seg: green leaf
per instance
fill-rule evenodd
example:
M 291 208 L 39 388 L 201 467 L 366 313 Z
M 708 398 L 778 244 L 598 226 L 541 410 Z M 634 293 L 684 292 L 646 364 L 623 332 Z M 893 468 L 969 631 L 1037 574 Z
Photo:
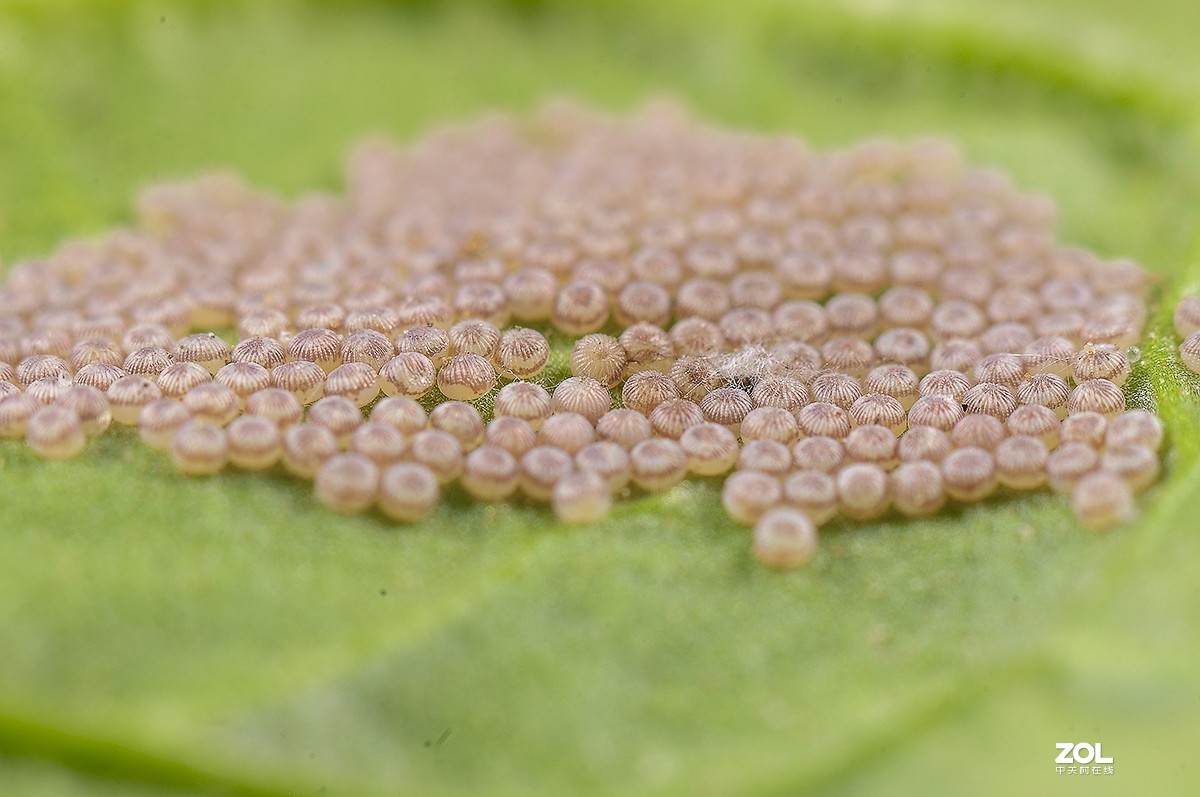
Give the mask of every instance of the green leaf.
M 545 95 L 563 90 L 620 110 L 652 91 L 672 90 L 718 123 L 801 134 L 818 145 L 841 145 L 864 135 L 946 133 L 961 139 L 974 159 L 997 164 L 1061 202 L 1064 236 L 1112 256 L 1133 256 L 1164 276 L 1161 300 L 1130 390 L 1134 402 L 1157 405 L 1170 429 L 1165 479 L 1145 496 L 1140 521 L 1107 536 L 1081 531 L 1063 502 L 1049 495 L 1006 497 L 924 521 L 834 525 L 813 567 L 797 573 L 768 573 L 751 562 L 746 532 L 725 519 L 714 482 L 691 482 L 664 496 L 629 500 L 598 527 L 567 530 L 534 505 L 479 506 L 456 496 L 418 527 L 395 527 L 376 517 L 340 518 L 318 507 L 306 486 L 272 475 L 185 479 L 128 433 L 107 435 L 75 462 L 45 464 L 14 443 L 0 444 L 0 794 L 674 794 L 927 793 L 931 779 L 951 793 L 1168 792 L 1192 783 L 1184 767 L 1200 740 L 1200 543 L 1190 505 L 1200 484 L 1196 380 L 1176 363 L 1170 306 L 1199 276 L 1196 54 L 1177 14 L 1196 14 L 1191 4 L 1080 3 L 1049 11 L 1027 0 L 980 19 L 968 3 L 905 5 L 638 4 L 610 0 L 586 12 L 559 1 L 479 7 L 273 4 L 109 3 L 81 9 L 21 3 L 0 12 L 0 250 L 8 262 L 129 219 L 128 199 L 140 184 L 227 165 L 286 193 L 337 186 L 339 156 L 354 139 L 377 130 L 404 137 L 493 107 L 528 111 Z M 1083 783 L 1054 774 L 1055 741 L 1102 741 L 1118 772 Z

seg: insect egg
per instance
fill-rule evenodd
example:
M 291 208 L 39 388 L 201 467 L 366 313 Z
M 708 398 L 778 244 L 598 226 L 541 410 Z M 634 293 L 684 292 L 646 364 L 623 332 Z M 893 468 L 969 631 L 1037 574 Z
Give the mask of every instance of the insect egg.
M 1084 526 L 1098 530 L 1107 529 L 1127 522 L 1132 519 L 1134 512 L 1133 492 L 1128 483 L 1117 474 L 1105 471 L 1100 471 L 1086 474 L 1079 479 L 1071 491 L 1073 508 L 1077 518 Z
M 601 475 L 588 471 L 579 471 L 565 476 L 554 485 L 552 503 L 555 514 L 562 521 L 573 524 L 580 524 L 598 522 L 606 516 L 611 507 L 612 500 L 608 482 Z
M 165 397 L 179 399 L 194 387 L 205 382 L 211 381 L 214 377 L 202 366 L 193 362 L 176 362 L 163 370 L 156 380 L 160 390 Z
M 391 426 L 377 422 L 367 422 L 358 427 L 352 432 L 348 445 L 348 450 L 366 457 L 382 468 L 399 461 L 405 453 L 406 444 L 404 436 Z
M 802 470 L 789 476 L 783 483 L 783 498 L 786 504 L 793 508 L 802 511 L 816 526 L 825 523 L 836 515 L 838 507 L 837 487 L 834 478 L 824 471 Z
M 378 387 L 388 397 L 420 398 L 430 391 L 437 380 L 441 378 L 432 361 L 424 355 L 416 352 L 402 352 L 381 367 L 378 376 Z M 495 377 L 493 369 L 484 361 L 478 358 L 486 367 L 486 373 L 482 373 L 484 369 L 475 367 L 474 374 L 468 373 L 467 376 L 480 376 L 485 383 L 489 377 L 494 385 Z M 463 392 L 470 393 L 480 385 L 473 383 L 474 387 L 464 385 Z M 479 363 L 471 362 L 477 367 Z
M 1074 356 L 1072 363 L 1072 375 L 1077 383 L 1082 383 L 1092 379 L 1105 379 L 1119 386 L 1123 385 L 1130 375 L 1131 367 L 1125 352 L 1110 344 L 1097 344 L 1087 343 Z
M 782 287 L 779 282 L 773 275 L 760 271 L 740 273 L 731 280 L 730 287 L 731 300 L 735 307 L 748 307 L 764 310 L 771 310 L 779 305 L 783 297 Z M 769 265 L 776 259 L 772 257 L 765 265 Z
M 584 376 L 574 376 L 563 380 L 555 389 L 551 398 L 551 413 L 575 413 L 583 416 L 591 423 L 597 422 L 610 408 L 611 398 L 607 390 L 599 381 Z
M 1139 492 L 1152 484 L 1158 477 L 1160 470 L 1160 463 L 1153 449 L 1134 443 L 1128 443 L 1107 448 L 1101 456 L 1100 469 L 1114 473 L 1124 479 L 1135 492 Z
M 340 353 L 341 360 L 344 364 L 359 363 L 365 364 L 376 370 L 380 368 L 394 356 L 396 352 L 394 346 L 387 336 L 374 329 L 363 329 L 347 335 L 342 342 Z
M 751 440 L 743 446 L 737 460 L 737 469 L 742 470 L 754 470 L 770 474 L 779 477 L 784 477 L 792 468 L 792 457 L 791 452 L 786 445 L 773 440 Z
M 165 348 L 145 347 L 131 352 L 126 358 L 122 366 L 123 370 L 131 376 L 142 376 L 155 381 L 159 374 L 167 367 L 175 362 L 174 358 Z
M 723 349 L 725 342 L 719 328 L 710 321 L 697 317 L 685 317 L 672 326 L 669 334 L 676 356 L 704 356 Z
M 179 362 L 190 362 L 195 363 L 206 369 L 212 376 L 229 361 L 231 354 L 229 345 L 214 333 L 209 332 L 185 336 L 177 342 L 174 352 L 174 359 Z
M 69 379 L 73 376 L 70 367 L 64 359 L 48 354 L 36 354 L 23 358 L 15 368 L 16 383 L 23 388 L 28 388 L 32 383 L 41 379 L 51 377 Z
M 926 291 L 915 287 L 900 285 L 887 290 L 880 298 L 878 304 L 880 318 L 890 326 L 899 327 L 921 328 L 927 326 L 930 320 L 935 306 L 932 299 Z
M 672 379 L 657 371 L 647 370 L 635 373 L 627 379 L 622 389 L 622 400 L 626 408 L 635 410 L 647 416 L 659 404 L 667 400 L 680 398 L 679 392 Z M 707 401 L 712 394 L 711 393 L 703 399 Z M 750 404 L 748 395 L 745 404 Z M 747 413 L 751 407 L 747 406 Z M 702 402 L 701 409 L 705 408 Z
M 364 407 L 376 398 L 380 393 L 379 375 L 370 365 L 360 362 L 349 362 L 336 367 L 327 375 L 324 390 L 326 396 L 343 396 L 359 407 Z
M 1016 398 L 1019 405 L 1041 405 L 1053 410 L 1060 419 L 1067 417 L 1070 387 L 1063 378 L 1054 374 L 1040 373 L 1029 376 L 1019 384 L 1016 390 Z
M 176 342 L 175 338 L 164 326 L 154 323 L 139 323 L 128 329 L 122 337 L 122 347 L 127 354 L 142 348 L 158 348 L 166 350 L 173 349 Z
M 892 502 L 898 512 L 908 517 L 922 517 L 934 514 L 944 506 L 947 500 L 947 496 L 940 468 L 935 461 L 913 460 L 901 463 L 891 474 L 892 494 Z
M 488 423 L 485 432 L 485 443 L 502 448 L 518 458 L 537 443 L 537 433 L 528 422 L 512 416 L 498 416 Z
M 919 380 L 911 368 L 897 363 L 880 365 L 870 371 L 863 382 L 864 392 L 887 395 L 897 399 L 906 411 L 910 409 L 920 395 Z
M 631 451 L 631 474 L 633 482 L 640 488 L 648 492 L 660 492 L 671 488 L 680 483 L 687 474 L 687 458 L 681 447 L 675 441 L 658 438 L 653 438 L 637 443 Z
M 264 367 L 255 363 L 245 362 L 232 362 L 221 368 L 213 378 L 215 382 L 222 384 L 231 389 L 238 397 L 240 405 L 245 406 L 250 396 L 256 393 L 271 389 L 271 373 Z M 164 388 L 163 381 L 167 372 L 178 366 L 167 369 L 159 378 L 160 388 Z M 192 371 L 198 378 L 200 372 Z
M 318 500 L 327 507 L 342 514 L 355 514 L 367 510 L 376 500 L 380 476 L 378 467 L 369 459 L 358 454 L 347 453 L 333 455 L 320 465 L 314 478 L 314 492 Z
M 73 370 L 77 371 L 90 364 L 101 363 L 118 367 L 123 364 L 125 356 L 117 345 L 109 340 L 92 338 L 77 342 L 72 348 L 70 358 L 70 365 Z M 13 381 L 10 377 L 9 381 Z
M 398 328 L 414 329 L 421 327 L 430 327 L 446 330 L 452 323 L 456 312 L 443 297 L 434 295 L 413 295 L 402 301 L 398 308 Z M 439 278 L 441 275 L 429 275 Z M 466 313 L 468 317 L 474 313 Z
M 1071 494 L 1080 479 L 1098 468 L 1100 457 L 1094 448 L 1084 443 L 1070 441 L 1061 443 L 1055 451 L 1050 454 L 1046 467 L 1049 486 L 1058 494 Z
M 381 512 L 390 519 L 402 522 L 414 522 L 425 518 L 438 503 L 440 490 L 438 480 L 428 468 L 419 464 L 407 462 L 394 464 L 383 471 L 380 477 L 378 503 Z
M 112 411 L 113 422 L 130 426 L 137 424 L 141 409 L 149 403 L 162 397 L 161 392 L 155 383 L 142 377 L 127 376 L 114 381 L 106 392 Z
M 768 511 L 780 505 L 783 501 L 783 489 L 778 479 L 772 475 L 752 470 L 740 470 L 730 475 L 725 481 L 722 490 L 722 503 L 729 517 L 737 523 L 745 525 L 753 525 Z
M 393 427 L 408 439 L 426 427 L 427 419 L 424 409 L 413 399 L 401 397 L 388 397 L 377 402 L 370 413 L 371 422 L 383 423 Z
M 737 439 L 727 427 L 709 422 L 704 422 L 687 428 L 679 438 L 679 443 L 687 458 L 688 469 L 692 472 L 704 476 L 719 475 L 731 469 L 737 461 L 739 450 Z
M 816 377 L 811 384 L 813 401 L 833 404 L 845 410 L 849 409 L 863 394 L 862 386 L 859 380 L 847 374 L 835 372 L 826 372 Z
M 71 409 L 61 406 L 46 406 L 38 409 L 28 418 L 25 437 L 30 447 L 42 458 L 52 460 L 63 460 L 73 458 L 83 451 L 86 444 L 86 435 L 78 415 Z
M 464 490 L 470 495 L 478 500 L 493 501 L 506 498 L 516 490 L 520 473 L 516 459 L 508 452 L 492 445 L 483 445 L 470 452 L 466 459 L 460 482 Z
M 696 317 L 711 322 L 717 322 L 731 307 L 731 301 L 728 290 L 724 284 L 715 280 L 703 278 L 695 278 L 687 281 L 679 287 L 675 299 L 677 317 L 681 319 Z
M 1019 490 L 1032 489 L 1045 483 L 1047 477 L 1046 468 L 1048 457 L 1047 447 L 1039 438 L 1025 435 L 1018 435 L 1005 439 L 996 447 L 994 455 L 997 477 L 1000 485 Z
M 126 376 L 125 372 L 119 367 L 101 363 L 94 363 L 84 366 L 75 373 L 73 380 L 74 384 L 90 386 L 105 392 L 115 381 Z
M 977 338 L 986 354 L 995 353 L 1022 352 L 1033 342 L 1034 338 L 1032 331 L 1025 324 L 1013 322 L 1005 322 L 992 325 Z
M 597 331 L 603 326 L 609 315 L 609 299 L 603 289 L 594 282 L 583 280 L 576 280 L 560 288 L 555 298 L 551 318 L 555 326 L 561 331 L 569 335 L 583 335 Z
M 343 336 L 332 330 L 321 328 L 312 328 L 298 332 L 287 344 L 287 353 L 290 360 L 301 360 L 315 363 L 327 373 L 342 363 L 340 353 Z
M 870 425 L 879 425 L 889 428 L 895 435 L 903 432 L 906 422 L 906 414 L 900 402 L 894 397 L 883 394 L 866 394 L 854 402 L 848 412 L 850 419 L 855 426 Z
M 428 468 L 435 476 L 440 484 L 447 484 L 460 476 L 464 463 L 464 451 L 462 445 L 454 435 L 438 429 L 427 429 L 416 433 L 409 442 L 408 456 L 414 461 Z
M 965 414 L 961 404 L 949 395 L 931 394 L 917 400 L 908 413 L 908 423 L 913 426 L 929 426 L 947 432 L 953 429 L 963 418 Z
M 575 464 L 572 456 L 562 449 L 552 445 L 537 445 L 522 454 L 519 460 L 519 484 L 523 493 L 533 500 L 543 502 L 549 501 L 558 481 L 575 470 Z
M 1173 318 L 1176 334 L 1181 338 L 1185 338 L 1200 329 L 1200 296 L 1193 295 L 1182 298 L 1175 308 Z
M 179 400 L 160 398 L 149 403 L 141 409 L 138 424 L 140 437 L 149 447 L 166 452 L 170 448 L 172 439 L 176 430 L 191 419 L 191 414 Z
M 729 344 L 735 347 L 766 345 L 776 334 L 770 314 L 763 310 L 743 307 L 729 310 L 720 317 L 717 322 L 720 332 Z
M 551 397 L 547 391 L 539 385 L 527 382 L 513 382 L 500 389 L 494 401 L 494 414 L 498 416 L 509 415 L 526 420 L 536 431 L 551 413 Z
M 996 489 L 997 483 L 996 466 L 991 452 L 978 447 L 966 447 L 957 449 L 946 456 L 941 463 L 941 470 L 947 494 L 953 499 L 963 502 L 974 502 L 987 497 Z
M 286 357 L 286 350 L 281 342 L 273 338 L 249 338 L 241 341 L 232 348 L 230 356 L 232 362 L 254 363 L 270 370 L 284 364 Z
M 1194 331 L 1187 336 L 1182 342 L 1179 347 L 1180 356 L 1183 363 L 1188 369 L 1194 372 L 1200 373 L 1200 331 Z
M 181 400 L 195 419 L 211 422 L 219 426 L 225 426 L 239 414 L 241 402 L 239 397 L 230 387 L 214 381 L 208 381 L 195 386 L 184 395 Z
M 817 532 L 811 520 L 802 512 L 794 509 L 778 508 L 765 513 L 755 525 L 753 540 L 753 553 L 756 559 L 765 565 L 777 569 L 785 569 L 798 567 L 810 561 L 815 554 L 818 542 Z
M 595 431 L 586 418 L 576 413 L 560 412 L 553 415 L 544 422 L 538 432 L 539 444 L 559 447 L 571 455 L 595 439 Z
M 400 321 L 398 313 L 389 306 L 367 304 L 363 306 L 354 307 L 351 301 L 351 309 L 346 315 L 343 322 L 343 329 L 349 334 L 365 331 L 375 331 L 386 337 L 392 334 L 399 325 Z M 377 297 L 386 301 L 390 298 L 389 294 Z
M 296 315 L 296 329 L 307 329 L 322 328 L 337 331 L 342 329 L 342 325 L 346 319 L 346 309 L 333 301 L 321 301 L 314 304 L 304 305 Z M 281 335 L 283 330 L 273 335 L 259 335 L 259 337 L 277 337 Z M 240 335 L 245 338 L 252 335 Z M 284 325 L 284 330 L 288 329 Z
M 842 441 L 834 438 L 822 436 L 804 437 L 792 447 L 792 456 L 794 467 L 803 470 L 817 470 L 829 473 L 836 471 L 845 460 L 845 449 Z
M 575 454 L 575 463 L 578 470 L 592 472 L 603 478 L 611 493 L 615 494 L 624 488 L 630 478 L 630 455 L 625 449 L 615 443 L 599 441 L 584 446 Z
M 603 440 L 614 442 L 628 450 L 641 441 L 650 438 L 653 434 L 653 429 L 648 419 L 642 413 L 628 409 L 615 409 L 609 411 L 597 421 L 596 430 L 598 437 Z
M 1006 386 L 991 382 L 980 382 L 973 386 L 964 394 L 963 401 L 964 408 L 968 414 L 980 414 L 992 416 L 1004 422 L 1017 406 L 1017 401 L 1012 391 Z
M 429 415 L 429 424 L 431 428 L 447 432 L 454 436 L 466 451 L 470 451 L 482 444 L 485 436 L 485 425 L 478 411 L 471 404 L 455 401 L 448 401 L 437 405 Z
M 1081 382 L 1071 391 L 1068 401 L 1068 413 L 1073 414 L 1081 412 L 1096 412 L 1110 419 L 1124 411 L 1126 406 L 1125 396 L 1119 386 L 1107 379 L 1096 378 Z
M 323 396 L 326 373 L 318 364 L 301 360 L 297 360 L 277 366 L 271 372 L 271 386 L 289 391 L 304 405 L 312 404 Z
M 1064 377 L 1070 375 L 1072 359 L 1076 356 L 1076 346 L 1070 339 L 1059 336 L 1037 338 L 1027 346 L 1022 357 L 1027 374 L 1042 373 L 1049 373 Z
M 290 325 L 287 315 L 279 310 L 272 308 L 260 308 L 240 317 L 237 324 L 238 335 L 240 339 L 259 337 L 278 338 L 288 332 Z M 323 323 L 313 323 L 305 324 L 301 322 L 301 328 L 307 328 L 313 326 L 328 326 Z M 340 327 L 341 315 L 336 320 L 336 324 Z
M 524 328 L 514 328 L 505 332 L 501 337 L 495 353 L 495 360 L 498 370 L 507 376 L 522 379 L 530 378 L 544 369 L 548 361 L 550 349 L 546 339 L 537 331 Z
M 890 487 L 888 475 L 885 470 L 877 465 L 866 463 L 854 463 L 841 467 L 836 476 L 840 511 L 849 518 L 860 520 L 869 520 L 882 515 L 886 510 L 890 502 Z
M 184 474 L 194 476 L 211 475 L 223 469 L 229 459 L 229 444 L 225 429 L 207 421 L 194 419 L 185 422 L 176 429 L 171 439 L 171 455 L 178 469 Z
M 625 349 L 617 339 L 600 333 L 593 333 L 585 336 L 576 341 L 570 357 L 572 375 L 593 378 L 605 387 L 611 387 L 620 382 L 628 362 Z
M 676 386 L 680 395 L 684 398 L 694 402 L 699 402 L 711 391 L 726 384 L 727 380 L 720 370 L 716 357 L 684 355 L 675 360 L 668 372 L 668 376 Z
M 340 396 L 327 396 L 314 403 L 308 412 L 308 422 L 328 429 L 342 447 L 346 445 L 352 432 L 363 423 L 363 417 L 359 408 L 350 400 Z
M 1013 389 L 1018 386 L 1025 376 L 1025 361 L 1020 355 L 1004 353 L 986 355 L 976 363 L 973 375 L 976 383 L 994 383 Z
M 492 357 L 501 338 L 499 329 L 491 323 L 478 319 L 471 318 L 459 322 L 450 327 L 447 331 L 451 354 L 459 354 L 470 353 L 488 359 Z
M 874 342 L 875 352 L 879 359 L 887 363 L 896 363 L 924 372 L 927 368 L 931 351 L 930 345 L 924 334 L 918 330 L 902 327 L 894 327 L 883 332 Z
M 278 426 L 268 418 L 254 415 L 247 415 L 234 419 L 227 427 L 230 463 L 243 470 L 264 470 L 272 466 L 279 460 L 282 450 L 282 437 Z
M 666 332 L 652 324 L 641 322 L 629 327 L 622 332 L 618 340 L 625 352 L 627 363 L 626 370 L 627 374 L 642 370 L 650 369 L 664 372 L 668 371 L 673 355 L 673 347 Z
M 25 437 L 29 420 L 42 406 L 38 401 L 24 394 L 19 394 L 0 398 L 0 437 L 9 438 L 21 438 Z
M 1145 410 L 1133 409 L 1114 417 L 1109 424 L 1104 436 L 1104 442 L 1110 448 L 1130 444 L 1142 446 L 1156 452 L 1162 444 L 1164 433 L 1162 422 L 1153 414 Z
M 516 319 L 529 322 L 545 320 L 549 318 L 553 308 L 557 284 L 553 275 L 545 269 L 529 267 L 520 270 L 506 277 L 503 286 L 510 303 L 512 314 Z
M 497 380 L 495 369 L 488 360 L 479 355 L 470 353 L 461 353 L 450 357 L 437 373 L 437 384 L 444 396 L 455 401 L 472 401 L 485 395 L 495 387 Z
M 897 438 L 890 428 L 876 425 L 863 425 L 852 430 L 845 440 L 845 449 L 847 457 L 852 461 L 873 463 L 889 470 L 896 462 Z
M 677 440 L 688 428 L 705 422 L 704 414 L 696 404 L 685 399 L 673 399 L 661 403 L 651 411 L 649 418 L 652 428 L 658 435 Z M 794 422 L 789 413 L 788 418 Z
M 962 373 L 972 372 L 975 364 L 983 357 L 983 350 L 975 339 L 951 338 L 937 343 L 930 352 L 929 363 L 930 371 L 950 370 Z
M 112 419 L 111 408 L 105 394 L 94 388 L 81 385 L 76 385 L 66 389 L 58 398 L 56 403 L 74 412 L 79 418 L 85 435 L 94 436 L 101 434 L 109 428 Z
M 796 417 L 800 432 L 806 436 L 817 436 L 828 437 L 840 440 L 845 438 L 849 433 L 852 426 L 847 412 L 832 404 L 823 402 L 813 402 L 803 407 L 797 412 Z
M 740 434 L 740 425 L 745 417 L 755 408 L 750 397 L 744 390 L 731 386 L 716 389 L 706 394 L 700 403 L 700 407 L 705 417 L 708 421 L 729 427 L 736 434 Z
M 430 326 L 418 326 L 407 330 L 397 337 L 395 346 L 397 353 L 402 354 L 409 352 L 420 354 L 429 359 L 435 368 L 441 366 L 447 358 L 449 349 L 449 339 L 447 333 L 438 327 Z
M 783 409 L 793 413 L 809 402 L 809 391 L 803 383 L 796 379 L 785 376 L 768 375 L 758 380 L 750 394 L 752 402 L 756 408 L 775 407 Z
M 876 352 L 869 342 L 856 338 L 843 336 L 831 338 L 822 345 L 820 351 L 825 363 L 831 368 L 858 378 L 864 376 L 876 359 Z
M 28 396 L 43 405 L 54 404 L 61 395 L 72 386 L 72 381 L 59 377 L 46 377 L 36 381 L 29 385 L 25 392 Z

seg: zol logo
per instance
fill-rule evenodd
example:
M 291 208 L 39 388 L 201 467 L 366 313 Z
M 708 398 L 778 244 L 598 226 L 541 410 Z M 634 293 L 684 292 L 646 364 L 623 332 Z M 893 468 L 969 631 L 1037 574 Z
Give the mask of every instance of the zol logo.
M 1086 742 L 1073 743 L 1069 742 L 1055 742 L 1056 747 L 1059 751 L 1054 763 L 1058 765 L 1055 770 L 1059 774 L 1101 774 L 1108 775 L 1114 773 L 1113 757 L 1103 755 L 1101 742 L 1092 743 Z

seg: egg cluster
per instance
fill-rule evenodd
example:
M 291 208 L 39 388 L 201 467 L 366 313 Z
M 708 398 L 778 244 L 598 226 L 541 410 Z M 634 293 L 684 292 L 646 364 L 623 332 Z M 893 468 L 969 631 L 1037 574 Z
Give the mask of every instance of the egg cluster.
M 795 138 L 730 132 L 702 125 L 674 107 L 656 104 L 623 121 L 553 102 L 527 124 L 500 117 L 436 132 L 409 149 L 372 141 L 349 159 L 345 194 L 312 194 L 289 203 L 224 174 L 148 189 L 138 198 L 136 227 L 66 244 L 44 259 L 15 264 L 0 292 L 0 436 L 20 438 L 50 460 L 74 456 L 113 423 L 131 426 L 188 474 L 277 468 L 312 482 L 318 500 L 339 512 L 378 511 L 401 522 L 425 518 L 452 481 L 478 501 L 499 501 L 519 493 L 573 523 L 599 520 L 619 494 L 668 490 L 689 476 L 724 477 L 723 502 L 733 520 L 754 526 L 754 553 L 769 566 L 793 566 L 812 557 L 819 525 L 835 517 L 921 516 L 1007 490 L 1051 489 L 1071 497 L 1083 522 L 1106 527 L 1131 516 L 1135 493 L 1155 480 L 1163 429 L 1154 414 L 1127 409 L 1122 387 L 1145 320 L 1146 271 L 1055 242 L 1056 208 L 1047 198 L 1021 193 L 998 171 L 968 166 L 945 140 L 870 140 L 839 151 L 815 152 Z M 557 380 L 542 376 L 553 357 L 574 375 Z

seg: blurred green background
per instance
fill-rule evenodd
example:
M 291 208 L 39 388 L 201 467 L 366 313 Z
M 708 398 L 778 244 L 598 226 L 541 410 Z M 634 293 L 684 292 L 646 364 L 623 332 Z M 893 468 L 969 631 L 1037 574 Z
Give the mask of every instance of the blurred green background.
M 432 124 L 498 108 L 526 112 L 549 94 L 568 93 L 619 111 L 658 91 L 681 95 L 705 118 L 737 127 L 791 132 L 828 147 L 868 135 L 942 133 L 961 139 L 973 159 L 998 165 L 1061 202 L 1064 237 L 1112 256 L 1133 256 L 1164 276 L 1161 300 L 1131 390 L 1134 403 L 1159 406 L 1171 433 L 1164 480 L 1146 496 L 1138 524 L 1101 537 L 1079 530 L 1062 501 L 1043 495 L 1004 498 L 925 521 L 833 525 L 813 568 L 781 576 L 752 565 L 746 534 L 723 517 L 715 483 L 692 482 L 664 496 L 624 502 L 604 525 L 566 530 L 533 505 L 475 506 L 453 496 L 426 525 L 398 529 L 374 517 L 338 518 L 316 506 L 305 487 L 273 475 L 185 480 L 128 434 L 109 434 L 75 462 L 45 464 L 14 443 L 0 443 L 0 795 L 792 794 L 1195 794 L 1200 720 L 1200 539 L 1191 504 L 1200 485 L 1197 381 L 1175 365 L 1169 306 L 1200 272 L 1196 213 L 1200 182 L 1200 5 L 1185 0 L 1016 2 L 655 2 L 370 3 L 32 2 L 0 4 L 0 255 L 6 263 L 48 251 L 60 240 L 128 222 L 130 196 L 142 184 L 228 166 L 286 194 L 338 187 L 341 155 L 355 139 L 378 131 L 409 140 Z M 1101 742 L 1116 771 L 1107 777 L 1055 774 L 1055 741 Z

